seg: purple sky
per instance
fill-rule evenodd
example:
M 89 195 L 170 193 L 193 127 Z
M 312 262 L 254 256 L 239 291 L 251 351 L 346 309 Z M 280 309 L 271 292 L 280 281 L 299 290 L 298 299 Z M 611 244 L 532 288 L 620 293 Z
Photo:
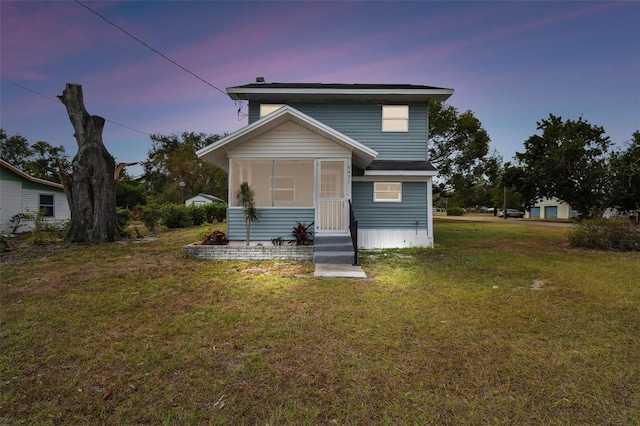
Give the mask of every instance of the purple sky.
M 253 82 L 257 76 L 264 76 L 267 82 L 370 83 L 403 83 L 453 88 L 456 92 L 447 102 L 462 111 L 472 110 L 492 138 L 492 145 L 507 162 L 523 147 L 523 141 L 536 132 L 536 122 L 552 113 L 566 119 L 583 118 L 604 128 L 613 142 L 622 146 L 640 126 L 640 2 L 591 1 L 549 2 L 430 2 L 263 2 L 165 1 L 112 2 L 90 1 L 87 5 L 157 50 L 220 89 Z M 239 121 L 234 101 L 157 55 L 74 1 L 21 2 L 1 1 L 1 125 L 9 135 L 20 134 L 33 143 L 40 140 L 63 146 L 71 157 L 78 151 L 64 106 L 53 98 L 62 93 L 66 82 L 82 83 L 87 111 L 143 132 L 138 132 L 107 122 L 103 136 L 106 147 L 119 162 L 145 161 L 151 142 L 146 133 L 166 135 L 186 131 L 223 134 L 246 125 L 246 119 Z M 35 94 L 6 81 L 9 80 L 47 97 Z

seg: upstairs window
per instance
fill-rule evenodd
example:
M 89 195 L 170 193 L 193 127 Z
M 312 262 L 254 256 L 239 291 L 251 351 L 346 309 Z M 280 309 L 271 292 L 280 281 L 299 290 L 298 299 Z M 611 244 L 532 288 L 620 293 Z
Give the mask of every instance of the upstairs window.
M 408 132 L 409 110 L 409 105 L 382 105 L 382 132 Z
M 54 195 L 40 194 L 39 197 L 39 207 L 44 217 L 54 217 Z
M 284 104 L 261 104 L 260 107 L 260 118 L 261 118 L 275 111 L 284 106 Z
M 402 182 L 374 182 L 374 191 L 373 202 L 402 202 Z

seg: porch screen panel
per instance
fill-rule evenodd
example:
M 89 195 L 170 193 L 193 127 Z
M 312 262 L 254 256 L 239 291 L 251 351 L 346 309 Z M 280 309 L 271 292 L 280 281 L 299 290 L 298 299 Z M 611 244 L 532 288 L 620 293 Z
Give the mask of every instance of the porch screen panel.
M 273 166 L 272 160 L 246 160 L 234 159 L 232 162 L 232 183 L 230 201 L 230 206 L 239 206 L 237 199 L 237 193 L 242 182 L 247 182 L 254 193 L 254 203 L 256 207 L 272 207 L 271 201 L 270 182 L 272 176 Z
M 232 171 L 230 205 L 238 207 L 237 193 L 242 182 L 248 182 L 250 187 L 254 192 L 254 202 L 256 207 L 314 207 L 313 191 L 314 187 L 314 160 L 271 160 L 233 159 L 231 166 Z
M 274 174 L 271 180 L 271 185 L 273 193 L 273 207 L 313 207 L 314 173 L 314 164 L 313 160 L 274 160 Z

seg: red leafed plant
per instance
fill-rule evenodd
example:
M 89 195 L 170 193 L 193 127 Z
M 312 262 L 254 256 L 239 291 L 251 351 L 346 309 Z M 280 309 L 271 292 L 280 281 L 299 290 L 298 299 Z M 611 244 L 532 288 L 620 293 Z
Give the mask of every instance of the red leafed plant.
M 312 240 L 312 233 L 311 229 L 313 222 L 308 225 L 305 223 L 300 223 L 299 221 L 292 231 L 291 236 L 296 238 L 288 243 L 294 245 L 311 245 L 313 241 Z
M 215 231 L 205 237 L 201 244 L 204 245 L 226 245 L 228 242 L 228 240 L 225 233 L 217 230 Z

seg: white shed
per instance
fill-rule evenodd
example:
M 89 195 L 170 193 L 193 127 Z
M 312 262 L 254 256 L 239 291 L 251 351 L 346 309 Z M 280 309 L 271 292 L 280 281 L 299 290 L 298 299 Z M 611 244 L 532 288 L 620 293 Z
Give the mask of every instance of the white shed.
M 575 216 L 575 212 L 571 210 L 570 205 L 554 197 L 550 198 L 545 198 L 538 201 L 534 205 L 530 210 L 526 212 L 526 217 L 534 219 L 569 219 Z
M 42 211 L 47 222 L 60 223 L 70 219 L 71 215 L 67 199 L 62 185 L 60 184 L 33 177 L 16 168 L 0 158 L 0 233 L 7 234 L 12 231 L 11 219 L 16 215 L 22 213 L 31 213 Z M 17 231 L 24 232 L 33 228 L 33 222 L 27 222 Z
M 225 201 L 215 196 L 208 194 L 201 194 L 201 193 L 186 200 L 185 201 L 185 205 L 195 205 L 197 206 L 206 204 L 217 203 L 225 203 Z

